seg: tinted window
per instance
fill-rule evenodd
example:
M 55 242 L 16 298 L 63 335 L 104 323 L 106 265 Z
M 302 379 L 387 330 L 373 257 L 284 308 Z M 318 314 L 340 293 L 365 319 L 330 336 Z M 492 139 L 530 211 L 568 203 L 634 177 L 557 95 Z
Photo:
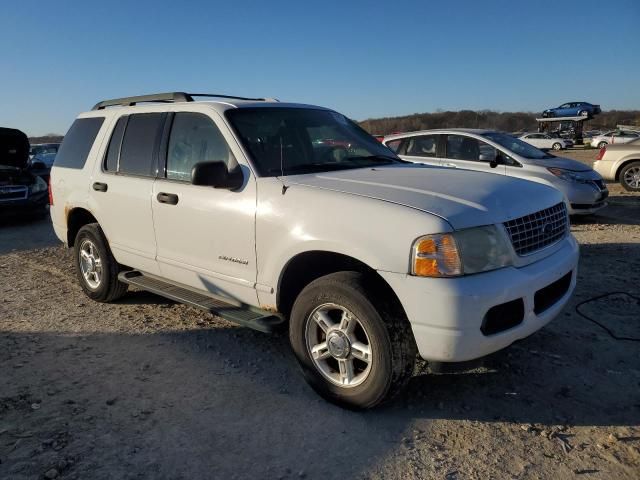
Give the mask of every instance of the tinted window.
M 159 131 L 164 117 L 164 113 L 150 113 L 146 114 L 135 114 L 130 116 L 123 139 L 120 156 L 118 172 L 136 175 L 151 176 L 155 174 L 154 161 L 154 151 Z
M 209 117 L 198 113 L 177 113 L 174 118 L 168 147 L 166 175 L 168 179 L 190 181 L 192 167 L 197 163 L 211 161 L 223 161 L 230 170 L 237 164 L 233 155 L 220 131 Z
M 493 161 L 496 157 L 496 150 L 494 147 L 474 138 L 460 135 L 447 135 L 447 158 L 473 161 Z M 480 160 L 480 155 L 484 157 Z
M 61 146 L 56 156 L 54 163 L 55 167 L 60 167 L 82 169 L 97 135 L 104 121 L 104 117 L 88 118 L 76 119 L 65 136 Z
M 437 135 L 429 135 L 425 136 L 409 137 L 406 151 L 406 155 L 428 157 L 436 157 L 437 147 Z
M 127 121 L 128 116 L 122 116 L 117 122 L 109 143 L 104 167 L 106 171 L 116 172 L 117 170 L 118 161 L 123 135 Z

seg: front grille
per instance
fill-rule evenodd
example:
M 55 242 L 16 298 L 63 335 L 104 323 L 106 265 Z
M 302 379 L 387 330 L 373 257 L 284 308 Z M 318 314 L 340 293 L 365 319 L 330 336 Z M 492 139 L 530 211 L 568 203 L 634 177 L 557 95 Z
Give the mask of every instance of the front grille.
M 28 188 L 25 186 L 0 186 L 0 201 L 8 201 L 25 199 L 27 198 Z
M 566 207 L 563 202 L 552 207 L 504 223 L 516 253 L 521 256 L 533 253 L 547 246 L 554 244 L 564 237 L 567 231 L 568 224 Z

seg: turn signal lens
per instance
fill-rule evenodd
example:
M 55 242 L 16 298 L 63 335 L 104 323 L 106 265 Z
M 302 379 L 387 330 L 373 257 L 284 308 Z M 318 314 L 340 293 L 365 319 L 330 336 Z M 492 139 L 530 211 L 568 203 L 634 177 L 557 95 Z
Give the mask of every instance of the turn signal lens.
M 445 277 L 461 275 L 462 271 L 461 261 L 456 243 L 452 234 L 437 234 L 419 238 L 414 244 L 412 255 L 412 275 L 431 277 Z

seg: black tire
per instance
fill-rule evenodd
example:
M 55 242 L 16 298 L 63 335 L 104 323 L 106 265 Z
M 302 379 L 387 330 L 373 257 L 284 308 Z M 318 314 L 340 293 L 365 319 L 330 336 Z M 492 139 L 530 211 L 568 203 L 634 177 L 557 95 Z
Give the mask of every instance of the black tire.
M 625 190 L 633 192 L 640 192 L 640 186 L 637 187 L 628 183 L 626 177 L 633 169 L 636 174 L 640 169 L 640 161 L 634 161 L 624 166 L 620 172 L 619 179 L 620 183 Z
M 555 150 L 557 151 L 562 149 L 562 145 L 558 142 L 557 142 L 552 145 L 553 150 Z
M 120 271 L 120 267 L 113 256 L 107 242 L 106 237 L 97 223 L 84 225 L 78 232 L 75 239 L 74 248 L 74 259 L 77 276 L 82 289 L 87 296 L 92 299 L 99 302 L 111 302 L 123 296 L 127 292 L 128 285 L 123 283 L 118 280 L 118 274 Z M 101 261 L 101 268 L 100 281 L 97 286 L 92 286 L 83 274 L 81 266 L 81 250 L 86 242 L 89 242 L 95 246 L 97 255 Z
M 607 146 L 608 144 L 609 143 L 603 141 L 598 144 L 598 148 L 600 149 Z
M 585 110 L 578 112 L 578 115 L 581 116 L 587 117 L 589 116 L 589 112 Z
M 290 318 L 290 342 L 307 381 L 317 393 L 329 401 L 351 409 L 367 409 L 389 400 L 402 389 L 413 373 L 417 350 L 409 323 L 400 305 L 381 284 L 379 280 L 358 272 L 338 272 L 319 278 L 305 287 L 294 303 Z M 352 312 L 366 333 L 371 346 L 370 369 L 362 383 L 349 387 L 340 386 L 329 381 L 314 363 L 307 342 L 307 322 L 312 322 L 311 315 L 317 308 L 327 304 L 338 304 Z

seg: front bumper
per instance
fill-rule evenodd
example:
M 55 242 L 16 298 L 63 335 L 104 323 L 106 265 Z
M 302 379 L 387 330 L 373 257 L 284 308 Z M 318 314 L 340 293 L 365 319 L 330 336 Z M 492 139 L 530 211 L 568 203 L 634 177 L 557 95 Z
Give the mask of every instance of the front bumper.
M 561 180 L 557 180 L 552 184 L 564 194 L 569 215 L 579 215 L 592 214 L 606 206 L 606 200 L 609 196 L 609 192 L 604 182 L 600 179 L 586 183 L 568 182 Z
M 541 260 L 521 268 L 509 267 L 489 272 L 455 278 L 424 278 L 389 272 L 379 272 L 397 294 L 409 319 L 420 355 L 426 360 L 445 362 L 458 362 L 476 359 L 502 349 L 540 329 L 558 315 L 571 296 L 576 283 L 579 248 L 572 235 L 568 235 L 553 254 Z M 524 307 L 522 321 L 513 327 L 486 336 L 483 331 L 490 309 L 521 299 Z M 564 293 L 542 312 L 539 308 L 539 298 L 536 302 L 536 293 L 564 278 L 570 278 Z

